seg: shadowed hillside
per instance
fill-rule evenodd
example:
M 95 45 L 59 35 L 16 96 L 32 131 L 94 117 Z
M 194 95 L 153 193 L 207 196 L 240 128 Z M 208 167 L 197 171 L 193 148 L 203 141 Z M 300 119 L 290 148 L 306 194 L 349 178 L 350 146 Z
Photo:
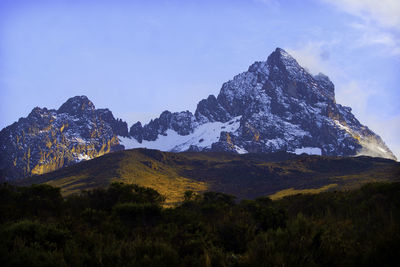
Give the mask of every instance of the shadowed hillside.
M 145 149 L 133 149 L 109 154 L 46 174 L 32 177 L 18 181 L 18 185 L 26 185 L 34 183 L 45 183 L 55 186 L 61 187 L 63 195 L 69 195 L 73 193 L 98 187 L 105 187 L 114 181 L 140 185 L 153 188 L 167 197 L 167 205 L 182 201 L 184 192 L 190 190 L 198 192 L 207 191 L 216 191 L 235 195 L 239 198 L 255 198 L 261 196 L 270 195 L 274 198 L 301 192 L 317 192 L 329 190 L 338 190 L 358 187 L 362 184 L 369 182 L 398 180 L 400 176 L 400 163 L 386 159 L 366 157 L 331 157 L 303 155 L 298 155 L 282 152 L 267 154 L 246 154 L 242 155 L 220 152 L 192 152 L 174 153 Z

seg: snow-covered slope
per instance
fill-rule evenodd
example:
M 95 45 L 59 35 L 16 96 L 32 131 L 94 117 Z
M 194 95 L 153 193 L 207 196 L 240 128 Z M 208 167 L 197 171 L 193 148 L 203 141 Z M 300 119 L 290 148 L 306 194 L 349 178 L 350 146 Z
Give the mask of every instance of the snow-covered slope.
M 158 135 L 157 139 L 153 141 L 144 140 L 140 143 L 134 137 L 123 137 L 119 136 L 120 144 L 125 146 L 125 149 L 137 148 L 142 147 L 152 149 L 156 149 L 164 151 L 169 151 L 176 152 L 194 149 L 204 150 L 205 149 L 211 149 L 213 143 L 218 142 L 221 132 L 227 131 L 233 133 L 237 131 L 240 125 L 240 120 L 241 116 L 238 116 L 227 122 L 208 122 L 197 126 L 189 135 L 181 135 L 171 129 L 166 130 L 165 133 Z M 246 151 L 238 148 L 237 153 L 245 153 Z

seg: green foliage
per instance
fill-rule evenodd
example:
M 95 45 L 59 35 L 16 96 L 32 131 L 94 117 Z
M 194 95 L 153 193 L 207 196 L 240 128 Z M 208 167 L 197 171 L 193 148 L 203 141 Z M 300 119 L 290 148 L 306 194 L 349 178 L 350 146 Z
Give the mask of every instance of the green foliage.
M 165 199 L 165 197 L 161 196 L 158 192 L 151 188 L 140 187 L 140 186 L 133 184 L 111 183 L 107 189 L 100 188 L 89 191 L 84 191 L 80 197 L 86 198 L 87 203 L 86 204 L 90 207 L 96 209 L 110 210 L 118 203 L 125 203 L 129 202 L 140 203 L 153 203 L 158 204 L 162 203 Z
M 35 245 L 49 250 L 53 250 L 63 248 L 68 237 L 68 232 L 57 228 L 53 225 L 49 224 L 44 224 L 36 221 L 24 220 L 5 226 L 1 233 L 4 240 L 10 241 L 18 239 L 22 241 L 25 244 L 29 246 Z M 10 243 L 9 245 L 14 245 Z
M 113 183 L 108 188 L 89 191 L 63 199 L 58 189 L 48 186 L 15 187 L 7 184 L 0 185 L 0 261 L 3 266 L 356 266 L 394 266 L 400 250 L 400 183 L 385 184 L 379 183 L 366 185 L 358 190 L 343 192 L 327 192 L 314 195 L 294 195 L 273 202 L 267 197 L 237 202 L 233 196 L 214 192 L 198 194 L 188 191 L 182 204 L 173 208 L 162 208 L 164 197 L 152 189 L 118 183 Z
M 60 266 L 65 265 L 62 253 L 63 250 L 69 237 L 68 231 L 60 229 L 51 224 L 43 224 L 36 221 L 24 220 L 4 225 L 0 233 L 1 245 L 1 249 L 0 258 L 2 263 L 6 266 L 20 266 L 24 265 L 31 266 Z
M 29 187 L 15 187 L 8 184 L 3 184 L 0 188 L 0 223 L 3 220 L 29 218 L 45 218 L 59 216 L 63 208 L 64 201 L 62 197 L 59 189 L 45 184 L 39 185 L 33 185 Z

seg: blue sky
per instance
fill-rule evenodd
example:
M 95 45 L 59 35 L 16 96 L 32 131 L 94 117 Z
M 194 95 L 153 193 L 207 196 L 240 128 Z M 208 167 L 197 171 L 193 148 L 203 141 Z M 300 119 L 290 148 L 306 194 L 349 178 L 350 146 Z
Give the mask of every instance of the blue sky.
M 324 72 L 335 84 L 337 102 L 352 107 L 357 118 L 381 136 L 400 159 L 400 15 L 400 0 L 313 0 L 298 1 L 252 0 L 203 0 L 103 1 L 63 0 L 41 1 L 0 0 L 0 129 L 27 115 L 35 106 L 57 108 L 70 97 L 77 95 L 87 95 L 98 108 L 110 108 L 115 116 L 126 120 L 130 125 L 139 120 L 145 123 L 167 109 L 171 111 L 195 110 L 197 102 L 211 94 L 217 95 L 223 83 L 245 70 L 255 61 L 265 60 L 276 47 L 284 48 L 313 73 Z

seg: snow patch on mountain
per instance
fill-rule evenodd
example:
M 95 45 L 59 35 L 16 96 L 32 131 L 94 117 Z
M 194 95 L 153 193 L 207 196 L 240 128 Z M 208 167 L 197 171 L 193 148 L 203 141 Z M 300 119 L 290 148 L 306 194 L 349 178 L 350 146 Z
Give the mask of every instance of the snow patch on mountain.
M 125 146 L 125 149 L 140 148 L 159 149 L 157 150 L 178 152 L 187 150 L 192 146 L 196 146 L 203 149 L 206 148 L 211 148 L 212 144 L 218 141 L 222 131 L 233 133 L 237 131 L 240 126 L 240 122 L 241 116 L 238 116 L 225 123 L 219 122 L 210 122 L 199 125 L 190 135 L 180 135 L 175 131 L 169 128 L 164 134 L 159 134 L 156 140 L 152 141 L 143 140 L 140 144 L 135 138 L 124 137 L 118 136 L 121 145 Z M 244 149 L 238 147 L 237 149 L 238 153 L 246 153 Z
M 245 154 L 249 152 L 245 149 L 235 145 L 234 148 L 238 154 Z
M 79 162 L 84 160 L 88 160 L 92 159 L 91 157 L 85 154 L 78 154 L 77 157 L 77 161 Z

